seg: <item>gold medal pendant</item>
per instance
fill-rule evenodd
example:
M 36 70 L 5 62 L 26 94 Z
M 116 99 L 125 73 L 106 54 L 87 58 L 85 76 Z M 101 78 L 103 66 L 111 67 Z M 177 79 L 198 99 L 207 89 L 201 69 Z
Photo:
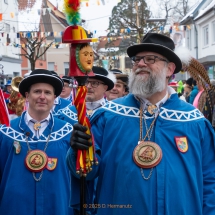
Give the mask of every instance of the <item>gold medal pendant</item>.
M 153 167 L 158 165 L 160 162 L 162 158 L 162 151 L 158 144 L 155 143 L 150 141 L 140 141 L 138 145 L 135 148 L 133 152 L 133 159 L 136 164 L 137 165 L 142 168 L 153 168 Z
M 87 114 L 90 118 L 91 114 L 92 116 L 93 110 L 87 110 Z
M 36 131 L 40 129 L 41 127 L 41 123 L 40 122 L 36 122 L 35 124 L 34 122 L 34 128 Z
M 41 172 L 44 168 L 45 170 L 48 161 L 48 157 L 44 151 L 38 150 L 33 150 L 31 151 L 30 151 L 27 155 L 25 159 L 25 164 L 28 170 L 30 170 L 32 172 Z

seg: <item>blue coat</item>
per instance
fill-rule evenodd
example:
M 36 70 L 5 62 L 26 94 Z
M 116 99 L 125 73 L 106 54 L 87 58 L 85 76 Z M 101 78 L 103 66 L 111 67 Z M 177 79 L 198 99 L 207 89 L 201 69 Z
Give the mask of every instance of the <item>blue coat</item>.
M 152 135 L 151 141 L 155 142 L 161 147 L 163 155 L 161 162 L 153 169 L 152 174 L 149 180 L 143 179 L 143 173 L 147 178 L 150 173 L 150 169 L 142 169 L 135 164 L 133 160 L 133 151 L 139 140 L 140 127 L 139 108 L 141 104 L 130 94 L 127 96 L 108 103 L 97 111 L 91 119 L 93 133 L 97 149 L 97 156 L 100 160 L 99 166 L 95 167 L 88 177 L 92 178 L 98 175 L 97 200 L 98 215 L 117 215 L 121 214 L 126 215 L 140 215 L 144 214 L 149 215 L 215 215 L 215 139 L 214 132 L 209 122 L 204 117 L 199 110 L 178 98 L 177 94 L 172 94 L 160 109 L 160 113 L 156 121 Z M 188 149 L 186 152 L 181 152 L 176 141 L 176 137 L 186 137 Z M 67 157 L 67 161 L 71 171 L 74 175 L 74 152 L 70 149 Z M 147 128 L 151 125 L 154 117 L 146 117 Z M 146 130 L 143 119 L 143 137 L 146 133 Z
M 191 92 L 189 97 L 189 101 L 187 101 L 191 104 L 193 104 L 195 98 L 199 91 L 197 86 L 194 86 L 192 91 Z
M 0 214 L 5 215 L 72 215 L 73 213 L 69 207 L 70 189 L 70 178 L 68 169 L 66 163 L 66 154 L 70 146 L 70 136 L 73 128 L 70 124 L 54 118 L 52 116 L 49 124 L 38 140 L 36 136 L 32 139 L 33 133 L 25 123 L 24 118 L 26 112 L 24 112 L 21 117 L 16 119 L 11 122 L 11 127 L 7 127 L 3 125 L 0 125 Z M 37 149 L 44 150 L 47 140 L 52 128 L 52 131 L 46 152 L 48 158 L 57 158 L 57 165 L 55 169 L 51 171 L 47 169 L 43 170 L 42 179 L 37 183 L 33 177 L 33 173 L 26 168 L 24 163 L 28 150 L 25 133 L 29 135 L 28 140 L 31 149 Z M 14 145 L 15 140 L 21 145 L 21 150 L 19 154 L 15 154 Z M 38 179 L 40 175 L 40 172 L 35 174 Z
M 63 109 L 72 104 L 71 103 L 69 100 L 68 100 L 58 97 L 59 101 L 59 103 L 55 105 L 55 107 L 53 111 L 52 112 L 53 115 L 57 117 L 58 117 Z

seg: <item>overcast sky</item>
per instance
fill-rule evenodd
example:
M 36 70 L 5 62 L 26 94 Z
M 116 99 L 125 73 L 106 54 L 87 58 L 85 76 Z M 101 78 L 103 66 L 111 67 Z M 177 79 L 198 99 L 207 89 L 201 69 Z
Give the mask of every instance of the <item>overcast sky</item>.
M 85 27 L 89 30 L 95 33 L 96 32 L 95 36 L 99 36 L 106 35 L 106 31 L 109 25 L 109 16 L 111 16 L 111 13 L 114 6 L 116 6 L 119 1 L 120 0 L 104 0 L 105 2 L 105 6 L 101 3 L 98 7 L 97 2 L 97 0 L 89 0 L 89 6 L 87 7 L 85 6 L 81 7 L 80 14 L 81 12 L 81 18 L 87 20 L 86 25 Z M 153 13 L 155 17 L 157 13 L 158 15 L 159 13 L 159 7 L 156 0 L 146 0 L 146 1 L 151 11 L 153 7 Z M 54 5 L 56 5 L 57 1 L 59 6 L 63 6 L 62 5 L 64 1 L 62 0 L 50 0 Z M 189 0 L 190 3 L 193 4 L 199 0 Z M 164 17 L 159 17 L 162 18 Z

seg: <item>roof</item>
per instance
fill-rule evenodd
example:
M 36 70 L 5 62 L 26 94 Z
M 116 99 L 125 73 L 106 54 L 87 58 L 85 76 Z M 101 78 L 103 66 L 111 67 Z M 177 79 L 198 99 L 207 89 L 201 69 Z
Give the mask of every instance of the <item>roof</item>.
M 200 1 L 198 1 L 194 4 L 186 15 L 187 16 L 184 16 L 180 22 L 182 25 L 184 21 L 185 22 L 186 22 L 187 18 L 188 20 L 192 13 L 193 15 L 197 10 L 198 12 L 198 9 L 202 1 L 198 0 Z
M 215 7 L 215 0 L 212 0 L 204 9 L 200 9 L 198 14 L 195 18 L 195 20 L 199 18 L 208 12 Z
M 119 36 L 116 40 L 108 41 L 108 37 L 106 36 L 101 36 L 100 39 L 100 41 L 97 48 L 97 52 L 99 49 L 100 51 L 105 49 L 106 48 L 106 44 L 109 42 L 111 42 L 111 45 L 109 45 L 109 48 L 114 48 L 119 47 L 122 40 L 121 36 L 120 38 Z

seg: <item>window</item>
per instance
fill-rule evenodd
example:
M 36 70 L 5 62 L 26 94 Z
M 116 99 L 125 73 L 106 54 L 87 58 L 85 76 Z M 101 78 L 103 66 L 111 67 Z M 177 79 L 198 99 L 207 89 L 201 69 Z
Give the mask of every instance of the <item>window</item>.
M 208 26 L 205 26 L 203 29 L 203 45 L 206 46 L 209 44 L 209 30 Z
M 125 57 L 125 68 L 132 68 L 133 67 L 131 59 L 129 57 Z
M 53 71 L 54 71 L 54 64 L 56 63 L 52 62 L 48 62 L 48 70 Z
M 212 34 L 213 42 L 215 42 L 215 21 L 213 21 L 212 24 L 212 29 L 213 33 Z
M 5 32 L 9 33 L 10 31 L 10 25 L 6 23 L 5 24 Z
M 64 69 L 65 75 L 68 75 L 69 71 L 69 62 L 64 62 Z

